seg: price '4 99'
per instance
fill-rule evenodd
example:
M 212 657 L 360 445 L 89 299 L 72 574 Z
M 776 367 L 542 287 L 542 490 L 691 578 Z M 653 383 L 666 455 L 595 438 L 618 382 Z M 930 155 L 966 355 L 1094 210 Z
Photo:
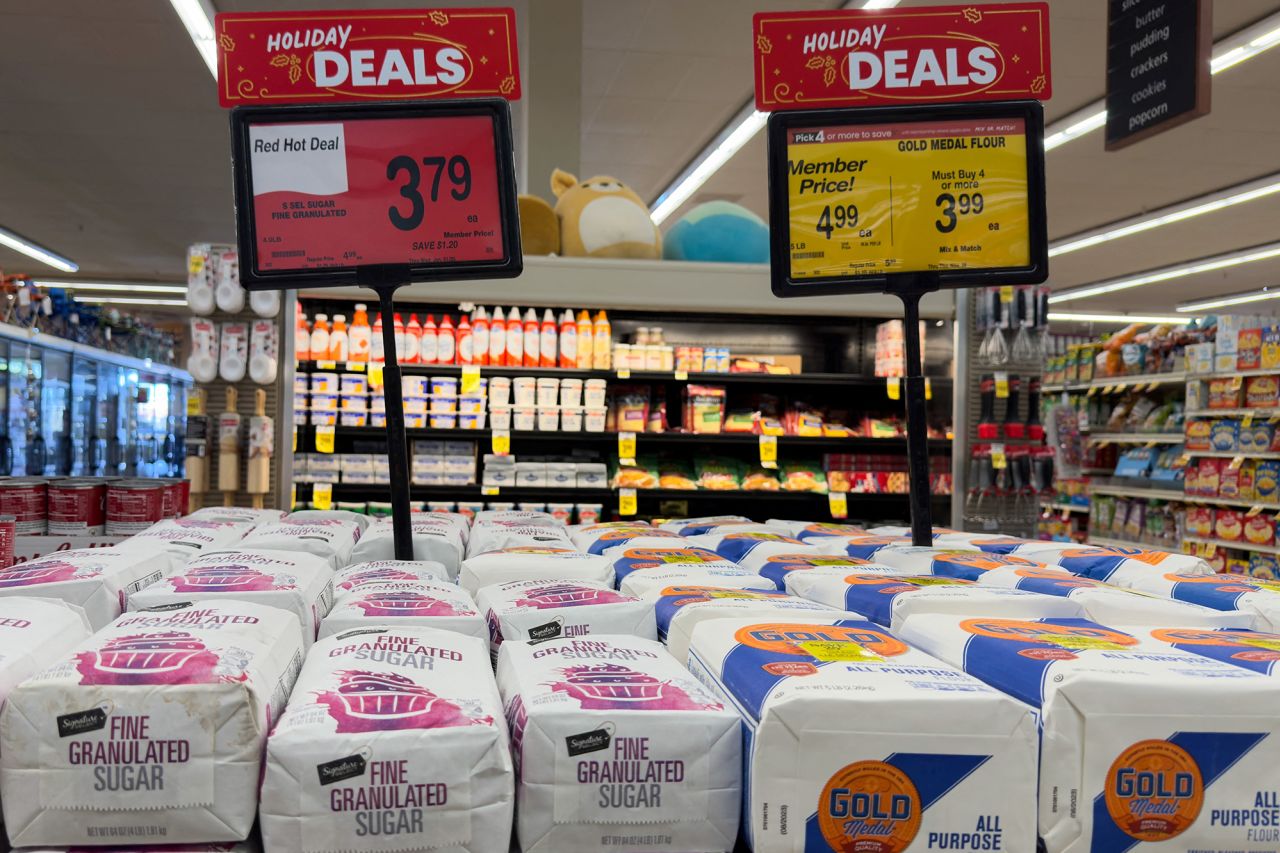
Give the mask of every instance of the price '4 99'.
M 401 154 L 391 159 L 388 163 L 386 172 L 388 181 L 396 181 L 401 174 L 405 175 L 404 182 L 399 188 L 400 195 L 409 201 L 410 207 L 408 214 L 404 214 L 394 205 L 388 207 L 388 216 L 392 226 L 404 231 L 411 231 L 421 226 L 425 213 L 425 202 L 422 185 L 423 173 L 416 160 L 409 156 Z M 443 156 L 422 157 L 421 163 L 428 169 L 430 202 L 439 201 L 442 180 L 446 173 L 450 183 L 449 194 L 456 201 L 464 201 L 471 195 L 472 177 L 470 164 L 464 155 L 455 155 L 447 159 Z

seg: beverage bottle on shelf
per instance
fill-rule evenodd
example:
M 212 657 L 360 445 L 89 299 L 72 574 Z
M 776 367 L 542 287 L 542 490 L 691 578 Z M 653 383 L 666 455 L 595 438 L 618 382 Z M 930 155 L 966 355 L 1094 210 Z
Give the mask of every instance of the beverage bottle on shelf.
M 295 360 L 300 361 L 307 361 L 311 359 L 310 348 L 310 331 L 306 316 L 302 311 L 300 303 L 294 303 L 297 304 L 295 338 Z
M 352 324 L 348 331 L 349 360 L 356 362 L 368 362 L 371 344 L 372 331 L 369 323 L 366 304 L 356 303 Z
M 425 364 L 436 364 L 439 358 L 438 339 L 438 329 L 432 314 L 428 314 L 422 328 L 419 346 L 419 362 Z
M 544 311 L 539 334 L 540 345 L 539 366 L 543 368 L 554 368 L 557 363 L 557 327 L 556 320 L 550 308 Z
M 566 309 L 561 317 L 558 343 L 559 355 L 559 367 L 564 368 L 577 368 L 577 325 L 572 309 Z
M 457 362 L 456 332 L 452 319 L 449 315 L 443 315 L 437 331 L 437 364 L 453 364 Z
M 344 362 L 348 360 L 349 350 L 349 342 L 345 315 L 335 315 L 332 329 L 329 336 L 329 360 L 337 362 Z
M 536 313 L 532 307 L 525 311 L 523 326 L 523 367 L 538 367 L 540 356 L 540 325 Z
M 489 324 L 489 365 L 500 366 L 506 364 L 506 325 L 504 313 L 502 307 L 495 307 L 492 318 Z
M 394 337 L 396 345 L 396 357 L 399 362 L 403 362 L 405 357 L 405 327 L 400 313 L 393 314 L 394 326 Z
M 375 363 L 385 363 L 385 348 L 383 340 L 383 328 L 382 315 L 378 314 L 375 319 L 372 330 L 370 349 L 370 362 Z
M 475 309 L 471 318 L 472 330 L 472 363 L 479 365 L 486 365 L 490 363 L 489 354 L 489 323 L 485 309 L 481 306 Z
M 409 322 L 405 324 L 404 345 L 404 354 L 403 359 L 405 363 L 418 363 L 420 355 L 422 327 L 415 314 L 411 313 Z
M 611 326 L 605 311 L 601 309 L 596 315 L 593 325 L 593 345 L 592 368 L 607 370 L 611 368 Z
M 475 353 L 472 323 L 465 313 L 460 316 L 456 332 L 456 360 L 459 365 L 470 365 L 475 363 Z
M 328 358 L 329 348 L 329 331 L 327 314 L 315 314 L 315 320 L 310 337 L 310 351 L 316 360 L 324 360 Z
M 589 312 L 585 309 L 581 309 L 577 317 L 577 344 L 576 366 L 580 369 L 591 369 L 593 361 L 594 339 L 593 326 Z
M 506 363 L 511 366 L 523 366 L 523 322 L 518 308 L 513 307 L 508 310 L 506 325 Z

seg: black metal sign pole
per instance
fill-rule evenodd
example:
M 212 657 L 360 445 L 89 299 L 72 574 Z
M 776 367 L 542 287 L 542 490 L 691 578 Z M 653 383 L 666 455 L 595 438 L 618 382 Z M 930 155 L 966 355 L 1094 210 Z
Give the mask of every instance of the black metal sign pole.
M 907 431 L 908 483 L 913 546 L 927 546 L 932 544 L 931 494 L 927 431 L 926 393 L 919 325 L 919 301 L 924 294 L 938 288 L 918 281 L 893 289 L 904 304 L 904 319 L 905 367 L 904 390 Z

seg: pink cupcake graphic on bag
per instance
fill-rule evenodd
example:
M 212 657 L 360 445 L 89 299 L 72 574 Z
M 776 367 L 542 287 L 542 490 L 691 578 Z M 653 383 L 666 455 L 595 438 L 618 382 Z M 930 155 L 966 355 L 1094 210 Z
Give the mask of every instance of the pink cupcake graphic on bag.
M 475 615 L 474 611 L 464 608 L 460 609 L 451 602 L 416 592 L 398 591 L 394 592 L 371 593 L 353 603 L 362 609 L 366 617 L 429 617 L 468 616 Z
M 69 580 L 75 577 L 78 567 L 72 564 L 58 560 L 50 560 L 37 563 L 24 568 L 15 567 L 0 572 L 0 588 L 8 588 L 53 583 Z
M 336 691 L 326 691 L 318 695 L 318 702 L 327 705 L 330 714 L 338 723 L 337 733 L 363 732 L 396 729 L 421 729 L 490 724 L 492 719 L 472 719 L 457 705 L 441 697 L 407 677 L 396 673 L 356 670 L 339 672 L 340 683 Z
M 589 710 L 687 710 L 722 709 L 719 703 L 699 703 L 678 686 L 650 675 L 615 664 L 598 664 L 568 667 L 559 670 L 565 677 L 565 681 L 552 683 L 552 690 L 565 692 L 579 701 L 581 708 Z
M 530 589 L 524 592 L 522 596 L 513 603 L 518 607 L 529 607 L 537 609 L 547 609 L 570 606 L 616 603 L 630 601 L 629 597 L 610 590 L 572 584 L 556 584 Z
M 411 582 L 420 579 L 414 573 L 392 567 L 382 567 L 384 568 L 371 569 L 348 575 L 342 582 L 337 585 L 338 590 L 349 591 L 365 584 L 382 583 L 404 581 Z
M 77 668 L 81 675 L 81 684 L 143 685 L 211 682 L 218 656 L 208 649 L 201 640 L 186 632 L 168 631 L 119 637 L 106 641 L 99 649 L 78 653 Z
M 292 588 L 292 585 L 277 585 L 274 578 L 248 566 L 238 565 L 226 565 L 197 568 L 169 580 L 174 591 L 184 593 L 229 593 Z

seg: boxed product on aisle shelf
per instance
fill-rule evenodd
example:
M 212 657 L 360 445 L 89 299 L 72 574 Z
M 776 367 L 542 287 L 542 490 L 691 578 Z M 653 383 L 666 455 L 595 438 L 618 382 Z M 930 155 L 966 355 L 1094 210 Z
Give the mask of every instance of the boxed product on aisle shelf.
M 1238 377 L 1233 378 L 1216 378 L 1208 381 L 1208 409 L 1233 409 L 1241 407 L 1242 380 Z
M 1242 371 L 1256 370 L 1261 368 L 1262 328 L 1257 327 L 1239 330 L 1237 341 L 1237 356 L 1235 369 Z
M 651 851 L 732 850 L 738 831 L 741 800 L 741 740 L 739 716 L 701 685 L 655 641 L 614 634 L 536 643 L 508 641 L 501 646 L 497 671 L 519 773 L 517 832 L 521 849 L 527 853 L 596 849 L 602 837 L 643 837 L 635 846 Z
M 1255 546 L 1271 547 L 1275 545 L 1276 539 L 1276 521 L 1273 515 L 1262 513 L 1251 515 L 1246 514 L 1243 524 L 1243 541 Z
M 1215 511 L 1214 530 L 1214 537 L 1229 542 L 1242 541 L 1244 529 L 1244 514 L 1238 510 L 1220 508 Z
M 1241 572 L 1252 578 L 1262 580 L 1280 580 L 1280 563 L 1275 555 L 1267 554 L 1251 554 L 1245 571 Z
M 449 573 L 443 564 L 433 561 L 415 561 L 381 560 L 356 563 L 338 570 L 333 577 L 334 598 L 335 603 L 347 594 L 360 589 L 366 585 L 390 582 L 400 582 L 429 581 L 446 582 L 450 581 Z
M 572 582 L 583 580 L 600 582 L 612 586 L 614 579 L 613 571 L 607 558 L 574 551 L 540 547 L 524 549 L 518 548 L 497 550 L 470 557 L 463 562 L 458 584 L 474 596 L 481 587 L 518 580 L 538 580 Z
M 1250 408 L 1272 408 L 1280 406 L 1280 379 L 1273 375 L 1246 377 L 1245 382 L 1245 405 Z
M 1187 372 L 1194 374 L 1208 374 L 1214 372 L 1214 343 L 1199 343 L 1187 345 L 1184 350 L 1186 360 Z M 1187 383 L 1189 387 L 1193 383 Z
M 60 600 L 76 607 L 84 613 L 92 630 L 100 630 L 119 616 L 129 595 L 160 580 L 171 568 L 171 556 L 155 547 L 127 546 L 123 544 L 109 547 L 58 551 L 0 571 L 0 603 L 7 597 L 35 597 Z
M 491 652 L 496 662 L 499 648 L 504 641 L 535 641 L 588 635 L 617 634 L 656 639 L 653 604 L 614 591 L 612 585 L 593 581 L 518 580 L 479 588 L 476 599 L 488 626 Z
M 1254 481 L 1256 474 L 1256 463 L 1250 459 L 1235 467 L 1229 464 L 1222 467 L 1219 482 L 1218 493 L 1221 497 L 1242 500 L 1253 500 L 1255 493 Z
M 318 636 L 327 637 L 353 630 L 375 627 L 413 628 L 418 627 L 438 629 L 484 638 L 486 634 L 484 618 L 470 595 L 449 581 L 416 579 L 362 584 L 341 597 L 320 624 Z
M 1209 507 L 1200 507 L 1188 506 L 1184 516 L 1185 531 L 1187 535 L 1207 538 L 1213 538 L 1214 509 Z
M 273 607 L 230 599 L 216 602 L 201 601 L 160 612 L 127 613 L 85 641 L 55 665 L 22 683 L 10 694 L 0 717 L 0 781 L 6 829 L 12 842 L 19 846 L 95 844 L 105 838 L 163 837 L 170 843 L 245 840 L 255 820 L 262 755 L 269 727 L 283 709 L 302 660 L 302 633 L 294 615 Z
M 309 654 L 288 708 L 267 743 L 266 770 L 262 786 L 261 825 L 264 844 L 268 850 L 336 850 L 391 851 L 444 847 L 477 853 L 507 850 L 511 831 L 514 782 L 507 729 L 483 639 L 427 628 L 393 628 L 354 631 L 320 640 Z
M 515 485 L 524 488 L 545 488 L 549 486 L 547 462 L 533 462 L 525 461 L 515 463 Z
M 655 615 L 659 638 L 682 665 L 687 665 L 692 634 L 697 626 L 707 621 L 725 618 L 758 618 L 762 620 L 785 621 L 796 615 L 836 618 L 859 618 L 856 614 L 840 612 L 824 605 L 780 592 L 740 589 L 731 587 L 675 585 L 649 591 L 647 595 Z
M 1210 448 L 1216 452 L 1233 452 L 1239 450 L 1240 440 L 1240 421 L 1232 419 L 1221 419 L 1211 423 L 1210 434 Z
M 694 630 L 689 664 L 695 675 L 743 713 L 746 807 L 743 824 L 748 844 L 758 853 L 780 853 L 797 849 L 868 850 L 915 850 L 953 841 L 973 849 L 1035 850 L 1036 723 L 1026 707 L 954 668 L 912 648 L 870 621 L 799 616 L 785 619 L 721 619 L 703 623 Z
M 1222 816 L 1255 801 L 1259 778 L 1271 772 L 1280 757 L 1279 723 L 1268 711 L 1280 698 L 1280 687 L 1270 678 L 1086 620 L 1070 619 L 1022 620 L 921 615 L 906 620 L 901 638 L 1040 710 L 1041 740 L 1039 831 L 1049 853 L 1072 853 L 1151 846 L 1186 851 L 1248 848 L 1252 819 L 1223 820 Z

